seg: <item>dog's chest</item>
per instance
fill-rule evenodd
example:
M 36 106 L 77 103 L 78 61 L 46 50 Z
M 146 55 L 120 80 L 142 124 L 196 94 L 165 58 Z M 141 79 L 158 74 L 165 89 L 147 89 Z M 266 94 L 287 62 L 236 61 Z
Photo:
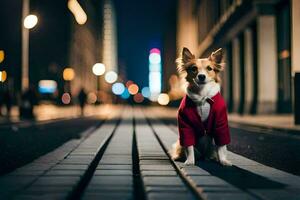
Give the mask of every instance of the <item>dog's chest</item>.
M 200 117 L 201 117 L 201 121 L 203 122 L 207 120 L 210 112 L 210 108 L 211 108 L 209 103 L 207 102 L 202 103 L 204 104 L 198 105 L 197 106 L 197 111 Z

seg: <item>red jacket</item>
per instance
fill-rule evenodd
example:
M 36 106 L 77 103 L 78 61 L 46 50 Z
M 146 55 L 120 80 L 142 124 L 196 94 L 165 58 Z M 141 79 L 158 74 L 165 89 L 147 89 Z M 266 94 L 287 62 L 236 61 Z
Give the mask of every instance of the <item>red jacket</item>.
M 181 146 L 187 147 L 188 146 L 195 145 L 198 138 L 206 133 L 210 135 L 214 138 L 215 144 L 219 146 L 229 144 L 230 142 L 230 136 L 228 124 L 227 114 L 227 110 L 225 102 L 220 93 L 219 92 L 210 99 L 206 100 L 210 103 L 210 112 L 208 118 L 205 122 L 202 122 L 197 110 L 197 105 L 186 95 L 182 100 L 178 112 L 178 118 L 179 138 Z

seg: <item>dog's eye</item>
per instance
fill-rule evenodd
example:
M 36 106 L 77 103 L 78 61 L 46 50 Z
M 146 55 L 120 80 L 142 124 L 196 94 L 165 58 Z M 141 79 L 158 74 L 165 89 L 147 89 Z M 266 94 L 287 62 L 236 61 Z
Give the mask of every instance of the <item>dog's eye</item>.
M 208 71 L 211 71 L 213 69 L 209 66 L 206 67 Z
M 189 68 L 189 72 L 190 71 L 193 73 L 197 73 L 198 72 L 198 68 L 195 66 L 193 66 Z

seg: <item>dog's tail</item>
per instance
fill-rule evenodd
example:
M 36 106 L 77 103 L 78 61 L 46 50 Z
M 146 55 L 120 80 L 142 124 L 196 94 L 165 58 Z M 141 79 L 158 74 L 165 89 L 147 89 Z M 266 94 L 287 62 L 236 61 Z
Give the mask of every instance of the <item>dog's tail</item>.
M 184 149 L 180 144 L 179 140 L 178 140 L 171 146 L 173 147 L 169 150 L 169 154 L 170 154 L 172 159 L 176 161 L 179 160 L 183 160 L 185 158 L 185 154 Z

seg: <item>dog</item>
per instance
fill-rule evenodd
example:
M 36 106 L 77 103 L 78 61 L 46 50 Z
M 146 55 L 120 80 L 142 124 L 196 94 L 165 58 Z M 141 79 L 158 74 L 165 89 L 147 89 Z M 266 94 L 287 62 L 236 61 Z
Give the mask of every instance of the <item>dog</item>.
M 207 58 L 198 59 L 192 54 L 188 48 L 183 48 L 181 56 L 176 60 L 178 73 L 185 78 L 187 83 L 186 90 L 186 94 L 182 100 L 178 112 L 178 120 L 179 138 L 177 142 L 173 145 L 170 153 L 173 160 L 180 160 L 185 159 L 185 165 L 194 165 L 196 160 L 200 158 L 216 160 L 222 165 L 227 166 L 231 166 L 232 164 L 227 158 L 227 147 L 226 145 L 230 143 L 230 136 L 228 124 L 226 104 L 220 93 L 220 72 L 224 70 L 225 65 L 222 61 L 223 55 L 222 49 L 219 49 L 211 53 L 211 55 Z

